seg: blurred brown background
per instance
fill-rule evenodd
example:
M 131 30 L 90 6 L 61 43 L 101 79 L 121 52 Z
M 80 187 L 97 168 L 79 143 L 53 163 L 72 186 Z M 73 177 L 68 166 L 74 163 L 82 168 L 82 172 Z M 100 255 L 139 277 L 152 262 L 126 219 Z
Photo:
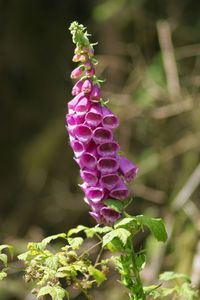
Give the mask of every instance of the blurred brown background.
M 141 213 L 163 217 L 168 227 L 169 241 L 165 246 L 155 244 L 153 239 L 145 239 L 149 261 L 144 276 L 150 283 L 161 270 L 170 269 L 191 274 L 195 286 L 200 284 L 200 272 L 197 266 L 200 262 L 200 244 L 199 240 L 200 220 L 199 188 L 200 176 L 200 134 L 199 130 L 200 114 L 199 95 L 200 79 L 200 0 L 170 0 L 166 1 L 148 0 L 87 0 L 83 1 L 73 0 L 0 0 L 0 97 L 1 101 L 0 194 L 0 243 L 15 243 L 17 251 L 23 251 L 26 240 L 39 240 L 44 236 L 64 231 L 81 223 L 85 225 L 94 225 L 93 219 L 88 216 L 88 208 L 83 201 L 83 195 L 77 186 L 80 181 L 78 168 L 72 158 L 72 154 L 65 129 L 66 104 L 71 98 L 72 83 L 69 76 L 73 66 L 71 59 L 74 52 L 68 28 L 74 19 L 86 25 L 94 40 L 100 43 L 95 49 L 98 60 L 97 72 L 100 77 L 106 80 L 104 87 L 104 96 L 110 99 L 110 107 L 120 117 L 121 125 L 116 134 L 122 149 L 130 159 L 137 163 L 140 169 L 137 179 L 130 187 L 135 198 L 128 211 L 133 214 Z M 13 279 L 12 286 L 2 282 L 0 286 L 0 299 L 32 299 L 30 295 L 25 298 L 25 288 L 20 280 Z M 103 297 L 97 293 L 96 299 L 113 298 L 105 293 Z M 138 245 L 145 240 L 143 236 L 136 241 Z

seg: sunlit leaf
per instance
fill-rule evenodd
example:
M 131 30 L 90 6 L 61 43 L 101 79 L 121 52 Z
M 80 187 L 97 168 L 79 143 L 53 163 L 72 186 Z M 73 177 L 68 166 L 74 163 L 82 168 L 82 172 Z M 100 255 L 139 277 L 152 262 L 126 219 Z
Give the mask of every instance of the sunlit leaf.
M 106 280 L 106 278 L 105 274 L 96 268 L 91 265 L 90 265 L 88 269 L 90 275 L 92 275 L 96 281 L 99 286 L 102 282 Z
M 132 234 L 129 231 L 123 228 L 117 228 L 119 229 L 115 229 L 111 231 L 104 236 L 103 237 L 103 247 L 113 240 L 114 238 L 118 238 L 122 243 L 124 245 L 126 244 L 128 237 Z
M 139 224 L 143 226 L 147 226 L 151 232 L 155 237 L 158 241 L 163 241 L 164 243 L 167 239 L 167 233 L 162 219 L 158 218 L 153 218 L 142 215 L 138 216 L 135 217 L 135 218 L 139 223 Z

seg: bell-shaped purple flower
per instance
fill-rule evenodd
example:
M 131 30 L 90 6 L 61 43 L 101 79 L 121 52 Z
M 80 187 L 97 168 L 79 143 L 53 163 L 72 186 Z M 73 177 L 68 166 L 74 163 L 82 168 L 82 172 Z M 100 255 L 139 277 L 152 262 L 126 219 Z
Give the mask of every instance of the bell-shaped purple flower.
M 101 213 L 102 219 L 103 217 L 103 222 L 108 225 L 113 225 L 111 224 L 115 223 L 119 218 L 120 220 L 121 214 L 112 209 L 107 207 L 103 207 L 100 211 Z
M 86 197 L 91 201 L 94 203 L 98 203 L 99 202 L 103 199 L 104 195 L 104 191 L 102 187 L 87 187 L 85 190 Z
M 101 177 L 99 182 L 102 187 L 108 189 L 109 191 L 113 190 L 114 187 L 116 187 L 119 181 L 119 176 L 116 174 L 105 174 L 107 175 L 102 175 L 102 177 Z
M 72 143 L 70 143 L 75 155 L 75 157 L 80 157 L 84 152 L 85 151 L 83 143 L 75 139 L 70 142 Z
M 80 44 L 75 50 L 74 61 L 81 63 L 81 65 L 73 70 L 70 77 L 74 79 L 79 79 L 75 84 L 72 90 L 73 99 L 68 102 L 68 113 L 66 116 L 67 129 L 69 134 L 70 144 L 74 152 L 74 159 L 80 167 L 80 175 L 84 183 L 79 185 L 85 195 L 84 200 L 91 209 L 90 215 L 94 217 L 98 223 L 111 225 L 122 216 L 121 214 L 107 206 L 105 200 L 109 198 L 124 201 L 128 196 L 128 189 L 126 183 L 135 177 L 138 168 L 123 156 L 119 155 L 120 147 L 113 135 L 113 131 L 119 126 L 119 119 L 106 106 L 101 103 L 101 88 L 95 75 L 95 71 L 92 57 L 94 53 L 92 46 L 84 47 Z
M 92 131 L 89 126 L 85 125 L 79 125 L 74 129 L 74 133 L 78 140 L 82 142 L 88 143 L 91 140 L 92 136 Z
M 91 105 L 91 103 L 88 99 L 87 97 L 82 97 L 75 107 L 75 112 L 79 115 L 85 115 L 89 109 Z
M 87 113 L 85 117 L 85 119 L 88 125 L 90 125 L 92 127 L 96 127 L 101 123 L 103 118 L 102 113 L 102 107 L 98 104 L 93 104 L 90 109 Z
M 100 174 L 106 174 L 113 173 L 117 172 L 117 171 L 119 168 L 119 164 L 116 158 L 108 157 L 103 157 L 99 159 L 97 165 L 98 170 L 102 173 Z
M 92 153 L 86 152 L 84 152 L 80 157 L 78 161 L 77 161 L 81 168 L 87 168 L 92 170 L 96 169 L 97 161 L 96 157 Z
M 118 127 L 119 125 L 119 121 L 118 117 L 113 114 L 110 110 L 105 107 L 102 108 L 103 118 L 102 123 L 104 127 L 108 128 L 112 130 Z
M 129 182 L 134 178 L 138 171 L 138 167 L 136 167 L 133 163 L 123 156 L 118 156 L 118 160 L 120 169 L 120 171 L 124 177 L 127 182 Z
M 108 141 L 110 142 L 105 142 L 100 144 L 97 148 L 97 151 L 99 155 L 104 157 L 105 156 L 112 156 L 116 157 L 118 152 L 120 148 L 118 143 L 114 141 Z
M 110 193 L 110 196 L 115 199 L 122 200 L 127 198 L 128 196 L 128 189 L 123 180 L 120 178 L 117 184 L 112 190 Z
M 81 177 L 85 183 L 87 183 L 88 186 L 92 186 L 95 187 L 97 185 L 98 181 L 98 171 L 90 170 L 84 169 L 86 170 L 81 170 L 80 173 Z
M 95 143 L 99 144 L 107 142 L 112 140 L 113 136 L 112 131 L 103 127 L 97 127 L 93 132 L 93 139 L 95 142 Z

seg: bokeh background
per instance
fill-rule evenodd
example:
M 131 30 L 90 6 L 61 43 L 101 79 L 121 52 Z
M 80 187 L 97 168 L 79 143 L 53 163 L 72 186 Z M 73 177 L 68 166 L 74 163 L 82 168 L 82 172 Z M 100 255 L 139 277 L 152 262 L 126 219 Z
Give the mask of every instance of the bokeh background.
M 93 219 L 88 216 L 88 208 L 83 201 L 83 195 L 76 185 L 80 182 L 78 167 L 73 160 L 65 129 L 66 104 L 71 98 L 72 81 L 68 78 L 74 65 L 71 61 L 73 53 L 73 47 L 68 29 L 71 22 L 76 20 L 84 24 L 92 34 L 93 41 L 100 41 L 95 49 L 99 64 L 97 68 L 98 76 L 106 80 L 103 91 L 104 97 L 110 99 L 110 107 L 120 118 L 121 124 L 116 134 L 122 149 L 140 168 L 137 178 L 130 187 L 134 200 L 128 210 L 132 214 L 140 213 L 163 217 L 168 228 L 169 240 L 165 245 L 158 244 L 145 233 L 136 239 L 138 250 L 144 242 L 147 248 L 148 263 L 143 275 L 145 282 L 153 282 L 162 270 L 173 270 L 189 274 L 192 278 L 194 285 L 199 286 L 200 280 L 200 209 L 199 198 L 200 166 L 199 162 L 200 154 L 200 90 L 200 0 L 84 0 L 0 0 L 0 97 L 1 101 L 0 194 L 0 242 L 14 244 L 17 252 L 24 251 L 27 241 L 37 241 L 48 235 L 65 231 L 81 223 L 90 226 L 94 225 Z M 0 300 L 35 299 L 27 292 L 27 288 L 16 270 L 10 279 L 0 283 Z M 94 291 L 95 299 L 125 299 L 120 285 L 107 283 L 100 291 Z M 80 294 L 76 299 L 84 299 Z

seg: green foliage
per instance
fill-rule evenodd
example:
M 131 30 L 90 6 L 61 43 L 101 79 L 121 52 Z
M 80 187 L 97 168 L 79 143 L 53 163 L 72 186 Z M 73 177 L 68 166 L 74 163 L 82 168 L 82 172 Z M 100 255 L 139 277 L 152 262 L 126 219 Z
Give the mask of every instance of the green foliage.
M 87 299 L 91 299 L 89 291 L 95 284 L 99 286 L 106 280 L 110 262 L 113 262 L 121 277 L 120 283 L 127 288 L 129 294 L 130 300 L 135 300 L 158 299 L 164 299 L 172 296 L 178 299 L 192 300 L 197 299 L 197 292 L 191 286 L 190 278 L 185 275 L 172 272 L 166 272 L 160 275 L 161 284 L 152 286 L 144 287 L 140 277 L 140 272 L 144 268 L 146 256 L 142 250 L 136 254 L 133 245 L 133 241 L 136 233 L 147 226 L 155 238 L 159 241 L 165 241 L 167 237 L 165 228 L 162 220 L 141 215 L 132 217 L 126 214 L 128 216 L 116 222 L 113 227 L 97 225 L 91 228 L 81 225 L 69 230 L 68 233 L 63 233 L 50 236 L 37 243 L 30 242 L 27 246 L 27 252 L 21 254 L 17 257 L 25 262 L 25 278 L 26 282 L 32 282 L 34 287 L 33 291 L 38 298 L 48 295 L 54 300 L 70 298 L 68 287 L 72 287 L 81 290 Z M 0 272 L 0 281 L 6 277 L 7 255 L 1 251 L 9 250 L 12 253 L 11 247 L 3 244 L 0 248 L 0 259 L 5 268 Z M 107 251 L 115 252 L 115 256 L 105 259 L 101 258 L 103 251 Z M 95 239 L 99 240 L 88 248 L 85 247 L 84 239 Z M 96 261 L 94 263 L 90 256 L 91 252 L 94 248 L 98 249 Z M 63 246 L 53 245 L 61 239 Z
M 126 245 L 128 237 L 130 237 L 131 233 L 127 230 L 123 228 L 117 228 L 119 229 L 115 229 L 109 232 L 104 236 L 103 237 L 103 247 L 104 247 L 109 243 L 115 238 L 117 238 L 121 241 L 124 246 Z
M 2 270 L 1 268 L 0 271 L 0 281 L 7 277 L 8 258 L 8 254 L 12 258 L 13 256 L 13 247 L 9 245 L 0 245 L 0 262 L 2 262 L 3 266 Z M 7 251 L 9 253 L 7 254 L 1 252 L 3 251 Z
M 135 217 L 136 221 L 138 222 L 140 226 L 147 226 L 156 239 L 159 241 L 165 242 L 167 239 L 167 233 L 163 222 L 162 219 L 158 218 L 153 218 L 141 215 Z
M 59 286 L 53 286 L 55 287 L 50 286 L 46 286 L 42 288 L 41 288 L 37 296 L 40 297 L 46 295 L 50 295 L 52 298 L 52 300 L 60 300 L 64 298 L 66 295 L 69 300 L 69 295 L 67 291 Z
M 72 22 L 69 28 L 70 31 L 72 35 L 72 39 L 73 43 L 77 44 L 78 45 L 88 46 L 90 43 L 88 39 L 89 34 L 87 33 L 86 28 L 81 24 L 77 24 L 79 23 L 75 21 L 73 22 Z
M 194 300 L 199 298 L 198 292 L 191 286 L 191 281 L 189 277 L 184 274 L 181 274 L 173 272 L 166 272 L 162 274 L 161 274 L 159 278 L 163 283 L 162 284 L 165 282 L 168 286 L 160 286 L 159 289 L 154 289 L 147 294 L 151 295 L 154 299 L 168 299 L 169 296 L 174 298 L 172 299 L 187 300 Z M 170 282 L 171 280 L 171 283 L 167 283 Z
M 105 259 L 102 263 L 98 261 L 98 266 L 94 266 L 89 256 L 89 250 L 84 249 L 81 255 L 77 253 L 85 240 L 81 237 L 70 237 L 74 234 L 81 233 L 81 231 L 85 231 L 88 233 L 89 228 L 80 225 L 79 227 L 71 230 L 67 234 L 63 233 L 48 237 L 38 243 L 29 243 L 27 247 L 28 251 L 18 256 L 19 259 L 24 261 L 26 267 L 25 272 L 25 279 L 27 282 L 32 281 L 38 289 L 34 289 L 37 296 L 38 297 L 49 294 L 54 299 L 62 299 L 66 296 L 69 296 L 68 291 L 62 287 L 61 280 L 65 280 L 65 286 L 72 286 L 81 289 L 84 293 L 96 283 L 98 286 L 107 279 L 104 273 L 105 265 Z M 66 244 L 57 251 L 48 244 L 61 238 L 62 238 Z M 102 231 L 97 227 L 90 229 L 92 238 L 96 231 Z

